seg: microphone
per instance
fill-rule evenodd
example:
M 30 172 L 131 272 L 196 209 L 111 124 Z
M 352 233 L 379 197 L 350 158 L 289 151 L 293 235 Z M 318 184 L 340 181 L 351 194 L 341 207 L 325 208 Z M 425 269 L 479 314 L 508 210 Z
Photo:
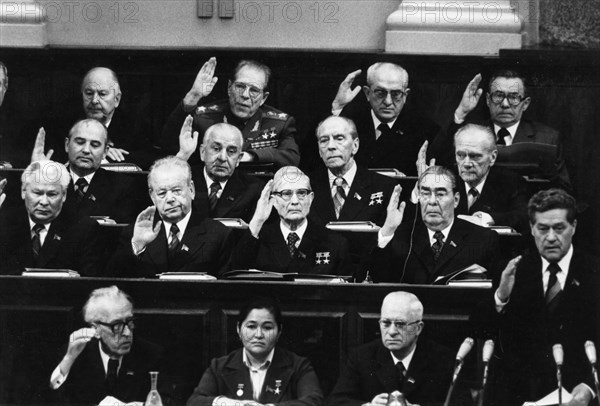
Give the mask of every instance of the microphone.
M 558 405 L 561 406 L 562 404 L 562 379 L 561 368 L 563 364 L 564 359 L 564 355 L 563 348 L 561 344 L 555 344 L 552 348 L 553 355 L 557 368 L 557 373 L 556 373 L 558 385 Z
M 450 399 L 454 386 L 462 367 L 464 359 L 468 354 L 471 350 L 474 344 L 473 338 L 467 336 L 459 348 L 456 358 L 455 366 L 452 381 L 447 394 L 444 406 L 448 406 Z
M 479 398 L 478 406 L 482 406 L 483 404 L 485 389 L 488 377 L 489 363 L 494 351 L 494 341 L 490 339 L 485 341 L 483 349 L 482 360 L 484 364 L 483 376 L 482 383 L 482 387 Z
M 600 385 L 596 365 L 597 359 L 597 355 L 595 346 L 593 342 L 588 340 L 584 343 L 585 351 L 586 355 L 590 363 L 594 380 L 596 395 L 597 399 L 600 399 Z

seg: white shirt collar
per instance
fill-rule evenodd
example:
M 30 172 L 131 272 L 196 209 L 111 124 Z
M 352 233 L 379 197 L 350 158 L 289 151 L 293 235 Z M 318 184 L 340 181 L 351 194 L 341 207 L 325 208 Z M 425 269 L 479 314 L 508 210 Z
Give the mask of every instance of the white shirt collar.
M 451 228 L 453 224 L 454 218 L 453 218 L 448 226 L 442 230 L 441 231 L 444 236 L 444 243 L 448 243 L 448 236 Z M 432 245 L 437 241 L 434 237 L 435 231 L 429 229 L 426 226 L 430 241 L 430 245 Z
M 80 176 L 79 176 L 73 172 L 72 168 L 69 168 L 69 171 L 74 185 L 79 180 Z M 88 183 L 89 184 L 91 184 L 92 179 L 94 176 L 96 171 L 93 172 L 83 177 Z
M 489 174 L 489 171 L 483 178 L 478 185 L 475 186 L 475 189 L 481 194 L 486 181 Z M 463 181 L 467 195 L 468 195 L 468 192 L 473 188 L 467 184 L 469 183 Z M 460 197 L 463 198 L 463 196 Z
M 302 225 L 299 226 L 294 232 L 298 235 L 299 239 L 297 243 L 295 244 L 297 248 L 300 244 L 302 240 L 303 236 L 306 231 L 308 223 L 309 222 L 306 218 Z M 280 221 L 280 228 L 285 241 L 287 242 L 288 235 L 293 231 L 282 221 Z
M 357 165 L 355 161 L 353 161 L 351 166 L 347 172 L 343 175 L 342 176 L 345 181 L 346 181 L 348 190 L 349 190 L 352 184 L 357 172 Z M 328 168 L 328 175 L 329 179 L 330 189 L 333 188 L 335 179 L 338 177 L 332 173 Z
M 510 135 L 510 139 L 508 140 L 505 139 L 505 143 L 507 146 L 512 145 L 515 135 L 519 125 L 520 121 L 518 121 L 518 122 L 509 127 L 503 127 L 505 128 L 509 131 Z M 498 132 L 502 127 L 494 123 L 494 130 L 495 134 L 498 134 Z
M 411 361 L 414 355 L 416 348 L 416 344 L 415 346 L 410 353 L 405 356 L 402 360 L 398 359 L 390 350 L 390 352 L 395 366 L 398 362 L 402 362 L 404 366 L 406 371 L 408 371 Z
M 573 255 L 573 245 L 571 244 L 570 248 L 560 261 L 557 263 L 560 268 L 560 272 L 557 273 L 557 278 L 560 284 L 562 289 L 564 289 L 566 280 L 568 275 L 570 263 Z M 549 272 L 547 269 L 550 263 L 543 257 L 541 257 L 542 261 L 542 269 L 544 285 L 544 292 L 546 291 L 549 277 Z
M 179 230 L 179 236 L 180 242 L 182 239 L 190 219 L 192 210 L 190 210 L 190 212 L 182 219 L 179 222 L 175 223 L 177 226 Z M 162 219 L 164 229 L 168 240 L 170 233 L 171 225 L 172 223 L 167 222 L 163 220 Z
M 206 170 L 206 166 L 203 169 L 204 178 L 206 182 L 207 188 L 208 193 L 210 193 L 210 187 L 214 181 L 214 180 L 210 178 Z M 219 182 L 221 186 L 221 188 L 217 194 L 219 198 L 228 181 L 228 178 L 227 180 Z
M 371 110 L 371 115 L 376 133 L 376 135 L 378 131 L 380 134 L 380 132 L 378 128 L 382 121 L 378 119 L 376 115 L 372 109 Z M 389 129 L 393 128 L 394 125 L 397 120 L 398 117 L 395 118 L 395 119 L 387 123 L 386 124 L 391 128 Z
M 252 368 L 260 370 L 261 369 L 265 369 L 269 367 L 272 361 L 274 354 L 274 352 L 275 348 L 273 348 L 268 355 L 264 363 L 258 366 L 252 365 L 250 363 L 249 358 L 245 349 L 242 351 L 243 355 L 243 362 L 248 368 Z
M 102 361 L 104 369 L 105 375 L 107 374 L 108 362 L 110 358 L 110 356 L 104 352 L 102 348 L 101 341 L 99 340 L 98 339 L 98 343 L 100 354 Z M 118 360 L 119 364 L 117 370 L 117 376 L 120 369 L 122 362 L 122 356 L 118 358 Z
M 28 218 L 27 216 L 30 226 L 30 231 L 32 231 L 36 223 L 35 223 L 28 214 Z M 51 221 L 50 223 L 44 224 L 42 224 L 42 225 L 47 233 L 51 224 Z M 44 232 L 44 230 L 41 230 L 41 232 Z

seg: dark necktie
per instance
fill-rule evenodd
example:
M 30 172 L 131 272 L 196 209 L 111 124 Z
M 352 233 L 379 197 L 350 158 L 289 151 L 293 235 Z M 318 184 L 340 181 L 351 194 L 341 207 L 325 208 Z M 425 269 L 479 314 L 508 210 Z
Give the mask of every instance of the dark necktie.
M 510 132 L 505 128 L 503 127 L 499 129 L 497 135 L 498 136 L 497 145 L 506 145 L 505 137 L 508 136 L 510 136 Z
M 392 130 L 391 129 L 387 123 L 381 123 L 377 128 L 381 133 L 380 137 L 387 136 L 392 134 Z
M 118 371 L 119 361 L 115 359 L 109 359 L 107 368 L 106 381 L 107 390 L 107 394 L 112 396 L 116 394 L 117 384 Z
M 40 232 L 45 228 L 43 224 L 36 223 L 32 228 L 32 230 L 34 234 L 32 240 L 32 245 L 34 260 L 37 261 L 42 246 L 41 241 Z
M 403 363 L 398 361 L 395 365 L 397 374 L 398 385 L 400 386 L 398 388 L 401 392 L 405 381 L 406 373 L 406 369 Z
M 78 203 L 80 203 L 83 199 L 87 191 L 89 184 L 86 179 L 82 177 L 77 180 L 74 186 L 74 189 L 76 193 L 76 198 Z
M 210 212 L 211 216 L 213 215 L 218 201 L 218 193 L 221 188 L 221 186 L 219 182 L 214 182 L 210 185 L 209 202 Z
M 294 232 L 292 232 L 288 234 L 287 241 L 287 245 L 289 253 L 292 258 L 296 258 L 298 252 L 298 248 L 296 247 L 296 243 L 300 240 L 299 236 Z
M 561 271 L 560 266 L 556 263 L 550 263 L 547 269 L 550 274 L 549 276 L 547 288 L 545 296 L 545 301 L 547 306 L 551 307 L 552 303 L 558 294 L 562 291 L 560 283 L 557 277 L 557 273 Z
M 444 244 L 444 236 L 442 232 L 437 230 L 434 234 L 434 238 L 436 241 L 432 244 L 432 248 L 434 255 L 434 261 L 438 262 L 437 261 L 442 251 Z
M 179 234 L 179 230 L 176 224 L 172 224 L 170 230 L 170 241 L 168 245 L 168 250 L 170 255 L 174 254 L 179 250 L 180 240 L 178 236 Z
M 478 190 L 475 188 L 471 188 L 468 193 L 471 197 L 471 199 L 467 199 L 468 201 L 468 209 L 470 210 L 473 205 L 477 200 L 479 196 L 480 195 Z
M 334 207 L 336 216 L 339 220 L 340 213 L 347 197 L 345 192 L 344 187 L 347 183 L 343 177 L 338 177 L 334 180 L 334 184 L 336 188 L 336 192 L 334 196 Z

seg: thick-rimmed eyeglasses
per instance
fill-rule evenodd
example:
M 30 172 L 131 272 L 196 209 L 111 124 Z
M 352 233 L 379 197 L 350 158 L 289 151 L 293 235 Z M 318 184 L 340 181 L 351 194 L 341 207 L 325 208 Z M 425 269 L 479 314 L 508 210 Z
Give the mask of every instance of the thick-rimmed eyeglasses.
M 388 94 L 389 94 L 392 100 L 392 101 L 397 102 L 401 101 L 408 93 L 408 90 L 393 90 L 389 91 L 382 89 L 377 89 L 373 90 L 373 93 L 376 98 L 380 100 L 384 100 L 386 99 Z
M 118 335 L 122 335 L 126 325 L 129 330 L 134 330 L 135 326 L 135 318 L 128 318 L 130 319 L 116 321 L 111 323 L 108 323 L 97 321 L 94 323 L 102 325 L 109 328 L 113 334 Z
M 263 93 L 263 89 L 261 89 L 255 86 L 241 82 L 234 82 L 233 84 L 233 88 L 237 93 L 241 95 L 245 93 L 246 89 L 248 89 L 250 98 L 255 99 L 259 98 Z
M 295 190 L 287 189 L 277 192 L 271 192 L 272 195 L 277 196 L 281 198 L 285 201 L 289 201 L 292 197 L 295 194 L 299 200 L 304 200 L 312 191 L 309 189 L 299 189 Z
M 409 323 L 401 321 L 394 321 L 386 319 L 380 319 L 379 322 L 380 326 L 385 329 L 389 329 L 393 324 L 395 328 L 400 331 L 408 331 L 411 326 L 421 323 L 421 320 L 414 321 Z
M 493 103 L 497 104 L 501 104 L 506 98 L 511 106 L 516 106 L 520 104 L 526 97 L 522 96 L 518 93 L 515 92 L 506 94 L 506 93 L 500 91 L 496 91 L 490 94 L 490 99 Z

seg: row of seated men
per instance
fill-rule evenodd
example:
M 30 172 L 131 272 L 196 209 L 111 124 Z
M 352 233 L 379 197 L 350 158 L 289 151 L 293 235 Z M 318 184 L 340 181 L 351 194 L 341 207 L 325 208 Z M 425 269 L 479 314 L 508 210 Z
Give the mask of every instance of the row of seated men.
M 216 58 L 210 58 L 201 68 L 192 86 L 167 119 L 160 138 L 153 143 L 146 125 L 137 124 L 141 115 L 120 110 L 122 92 L 116 73 L 105 67 L 92 68 L 84 77 L 81 86 L 83 111 L 61 117 L 57 125 L 54 118 L 41 123 L 48 129 L 47 145 L 55 152 L 55 160 L 65 163 L 64 138 L 74 122 L 82 118 L 95 118 L 108 128 L 109 141 L 106 159 L 111 162 L 134 162 L 146 170 L 157 157 L 175 154 L 178 150 L 178 136 L 181 125 L 188 114 L 193 115 L 193 127 L 201 137 L 212 124 L 224 122 L 237 126 L 244 136 L 242 162 L 273 163 L 277 168 L 287 165 L 299 166 L 309 173 L 317 163 L 309 152 L 301 161 L 300 151 L 313 151 L 311 137 L 296 133 L 295 117 L 267 105 L 271 72 L 268 66 L 254 61 L 241 61 L 235 68 L 227 84 L 227 100 L 212 101 L 211 97 L 216 83 Z M 361 147 L 356 156 L 358 165 L 370 168 L 395 168 L 407 175 L 415 175 L 414 158 L 425 139 L 432 144 L 429 155 L 438 158 L 438 163 L 449 165 L 453 162 L 452 137 L 457 128 L 470 120 L 481 121 L 472 115 L 484 91 L 479 86 L 483 78 L 479 74 L 469 83 L 454 114 L 442 128 L 406 106 L 410 94 L 408 73 L 400 66 L 389 63 L 377 63 L 368 68 L 362 98 L 360 86 L 352 87 L 362 71 L 351 72 L 340 85 L 331 106 L 331 115 L 350 117 L 357 126 Z M 543 124 L 522 118 L 532 101 L 525 77 L 516 72 L 507 70 L 492 73 L 486 98 L 490 120 L 482 123 L 493 129 L 498 145 L 509 145 L 526 142 L 554 145 L 558 150 L 554 163 L 542 169 L 543 175 L 552 179 L 555 185 L 570 191 L 571 185 L 566 167 L 559 133 Z M 10 118 L 4 117 L 0 108 L 0 160 L 11 162 L 13 167 L 25 167 L 29 162 L 29 145 L 24 141 L 34 135 L 12 133 Z M 8 86 L 7 68 L 0 62 L 0 107 Z M 199 163 L 199 155 L 189 151 L 190 164 Z M 319 116 L 323 119 L 330 114 L 323 111 Z M 537 159 L 532 157 L 532 163 L 538 164 Z
M 230 269 L 257 269 L 287 273 L 309 273 L 353 276 L 361 282 L 371 267 L 370 277 L 376 282 L 432 283 L 436 278 L 476 263 L 495 278 L 506 261 L 500 254 L 497 235 L 481 225 L 498 223 L 511 226 L 524 233 L 528 227 L 525 189 L 517 186 L 522 180 L 516 175 L 491 171 L 497 152 L 492 131 L 485 126 L 470 124 L 459 129 L 455 135 L 459 176 L 443 167 L 425 164 L 427 143 L 422 147 L 417 160 L 420 176 L 414 192 L 405 194 L 407 202 L 400 204 L 402 191 L 391 179 L 360 167 L 353 158 L 359 149 L 359 139 L 353 122 L 348 118 L 332 116 L 321 123 L 317 131 L 317 142 L 326 167 L 308 176 L 292 165 L 281 168 L 267 185 L 236 170 L 242 153 L 242 134 L 236 127 L 223 122 L 209 127 L 199 152 L 205 164 L 194 173 L 184 159 L 177 157 L 161 158 L 154 163 L 148 176 L 148 191 L 153 204 L 136 215 L 131 203 L 135 193 L 126 182 L 119 182 L 119 175 L 100 168 L 101 159 L 106 153 L 106 129 L 97 120 L 85 119 L 74 126 L 67 141 L 69 167 L 44 159 L 43 134 L 39 135 L 32 162 L 22 175 L 21 197 L 26 205 L 0 210 L 3 273 L 16 273 L 25 268 L 68 268 L 87 276 L 153 277 L 163 272 L 186 271 L 204 271 L 220 277 Z M 344 237 L 324 228 L 327 222 L 336 221 L 370 220 L 382 227 L 379 233 L 347 233 Z M 98 225 L 88 217 L 106 215 L 119 221 L 132 222 L 121 234 L 121 243 L 116 245 L 117 234 L 108 229 L 98 233 Z M 181 156 L 196 148 L 199 136 L 193 132 L 192 117 L 187 117 L 181 129 Z M 238 217 L 247 220 L 250 228 L 244 232 L 231 232 L 214 217 Z M 435 246 L 428 243 L 436 230 L 444 234 Z M 382 260 L 387 254 L 398 260 Z M 478 185 L 465 193 L 470 184 Z M 468 221 L 456 217 L 462 213 Z
M 561 343 L 564 355 L 561 370 L 563 386 L 572 397 L 563 394 L 564 405 L 587 406 L 597 394 L 590 362 L 586 357 L 588 342 L 598 343 L 598 261 L 573 248 L 570 241 L 577 222 L 570 223 L 574 202 L 566 194 L 540 195 L 533 208 L 536 219 L 536 239 L 539 251 L 512 260 L 502 272 L 501 281 L 473 311 L 472 322 L 474 327 L 496 342 L 494 356 L 488 366 L 492 370 L 486 387 L 481 385 L 481 376 L 458 375 L 455 351 L 437 343 L 442 337 L 422 333 L 427 329 L 423 305 L 415 294 L 399 291 L 390 293 L 383 300 L 379 317 L 380 337 L 351 350 L 331 392 L 324 395 L 310 360 L 281 347 L 278 341 L 285 327 L 276 298 L 252 298 L 240 308 L 237 319 L 237 331 L 242 347 L 212 360 L 194 391 L 176 394 L 172 389 L 177 386 L 176 378 L 170 376 L 165 360 L 169 355 L 160 347 L 135 333 L 137 325 L 132 299 L 116 286 L 95 289 L 81 311 L 86 325 L 71 334 L 65 347 L 57 351 L 54 363 L 45 368 L 42 382 L 36 387 L 35 404 L 121 405 L 126 404 L 141 405 L 150 390 L 150 371 L 160 371 L 158 388 L 164 404 L 198 406 L 244 405 L 249 406 L 274 405 L 388 405 L 393 392 L 400 391 L 409 405 L 473 405 L 479 400 L 478 404 L 519 405 L 526 401 L 535 401 L 554 391 L 557 385 L 553 346 Z M 466 340 L 459 352 L 461 365 L 473 343 Z M 476 345 L 470 359 L 480 359 Z M 446 398 L 452 381 L 455 385 L 451 398 Z M 554 232 L 559 242 L 550 243 Z

